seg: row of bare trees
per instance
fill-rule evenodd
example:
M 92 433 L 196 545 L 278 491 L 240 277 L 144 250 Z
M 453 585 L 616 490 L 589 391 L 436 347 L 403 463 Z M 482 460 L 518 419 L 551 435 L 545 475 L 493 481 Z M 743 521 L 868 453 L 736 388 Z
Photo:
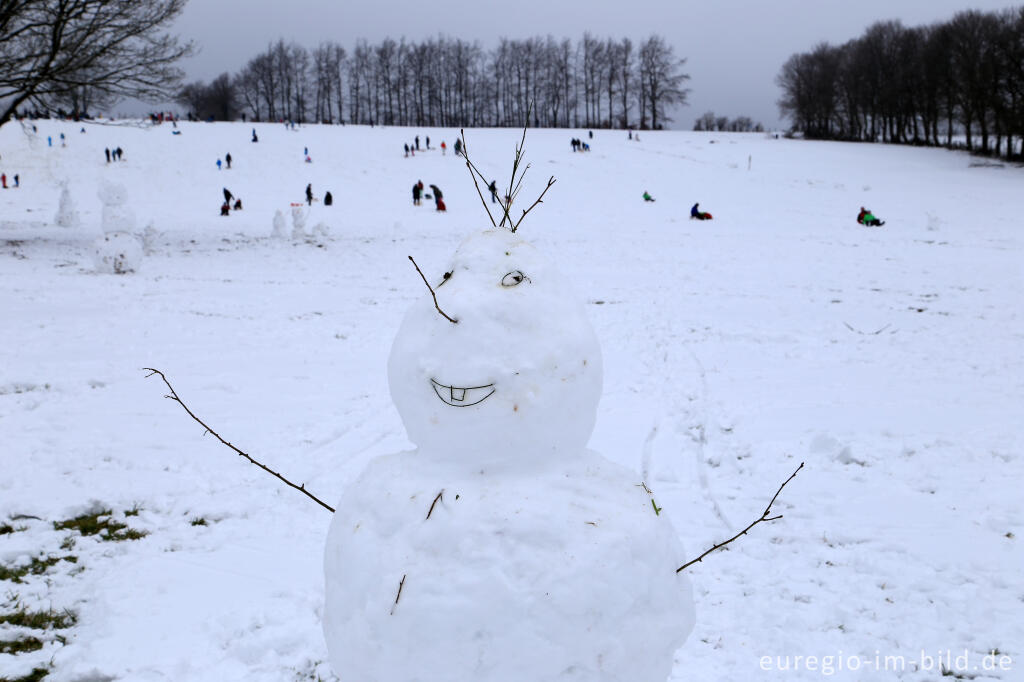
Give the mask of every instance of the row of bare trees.
M 707 111 L 695 120 L 693 131 L 745 132 L 763 132 L 765 127 L 759 122 L 755 123 L 750 117 L 744 116 L 740 116 L 730 120 L 727 116 L 718 116 L 712 111 Z
M 375 45 L 361 39 L 351 52 L 333 42 L 322 43 L 311 51 L 301 45 L 280 40 L 252 59 L 236 75 L 223 74 L 210 83 L 196 82 L 184 86 L 177 101 L 201 118 L 232 119 L 244 113 L 255 120 L 426 126 L 507 126 L 660 128 L 669 123 L 672 107 L 686 103 L 684 59 L 676 58 L 673 47 L 654 34 L 635 47 L 630 40 L 598 39 L 588 33 L 574 45 L 570 40 L 553 38 L 503 39 L 491 51 L 457 38 L 440 37 L 418 43 L 386 39 Z
M 781 113 L 791 121 L 794 128 L 809 137 L 955 146 L 962 140 L 968 149 L 985 154 L 1024 155 L 1024 7 L 1000 12 L 963 11 L 947 22 L 909 29 L 894 21 L 875 23 L 860 37 L 838 46 L 821 43 L 811 51 L 791 56 L 776 79 L 783 93 L 779 103 Z

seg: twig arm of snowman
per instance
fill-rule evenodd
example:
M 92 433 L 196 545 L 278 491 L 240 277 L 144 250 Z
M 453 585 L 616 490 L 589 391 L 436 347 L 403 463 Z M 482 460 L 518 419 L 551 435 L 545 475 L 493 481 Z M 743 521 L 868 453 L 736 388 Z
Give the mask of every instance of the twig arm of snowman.
M 454 324 L 457 324 L 457 320 L 450 317 L 440 309 L 435 291 L 431 286 L 411 255 L 408 257 L 420 275 L 428 289 L 432 295 L 435 307 L 443 317 Z
M 143 368 L 150 373 L 147 378 L 158 374 L 171 393 L 165 397 L 178 403 L 188 414 L 194 420 L 222 443 L 253 464 L 276 477 L 287 485 L 301 492 L 324 508 L 333 513 L 335 509 L 321 500 L 304 488 L 304 484 L 297 485 L 287 479 L 279 473 L 259 462 L 224 439 L 191 411 L 189 407 L 182 401 L 164 374 L 159 370 L 151 368 Z
M 804 466 L 802 461 L 797 468 L 786 481 L 784 481 L 768 504 L 761 516 L 755 520 L 744 529 L 729 539 L 715 545 L 696 558 L 688 562 L 676 569 L 676 573 L 680 572 L 695 563 L 701 562 L 703 558 L 715 551 L 727 545 L 742 536 L 748 533 L 753 527 L 762 522 L 778 520 L 782 518 L 782 514 L 775 516 L 770 516 L 772 506 L 785 486 L 791 481 Z

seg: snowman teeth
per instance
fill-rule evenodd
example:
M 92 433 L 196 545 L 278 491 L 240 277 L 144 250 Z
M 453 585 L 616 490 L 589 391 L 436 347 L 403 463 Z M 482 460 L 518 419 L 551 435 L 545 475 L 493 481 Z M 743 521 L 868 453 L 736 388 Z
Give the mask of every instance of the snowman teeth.
M 432 387 L 439 398 L 448 405 L 459 407 L 464 407 L 478 404 L 495 392 L 494 383 L 481 386 L 469 387 L 459 387 L 443 384 L 431 378 Z

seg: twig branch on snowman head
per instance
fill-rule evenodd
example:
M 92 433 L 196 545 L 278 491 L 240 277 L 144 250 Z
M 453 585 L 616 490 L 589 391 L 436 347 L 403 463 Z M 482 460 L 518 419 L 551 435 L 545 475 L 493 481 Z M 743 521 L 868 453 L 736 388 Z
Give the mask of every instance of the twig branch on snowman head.
M 486 178 L 472 161 L 469 156 L 464 129 L 461 129 L 461 145 L 466 164 L 485 209 L 494 227 L 504 227 L 515 233 L 526 215 L 542 202 L 544 195 L 556 181 L 554 175 L 550 177 L 544 189 L 534 203 L 522 213 L 518 220 L 513 221 L 511 214 L 512 205 L 522 188 L 522 182 L 531 164 L 527 164 L 520 170 L 524 157 L 525 139 L 528 124 L 524 126 L 522 137 L 516 148 L 508 191 L 504 198 L 498 197 L 495 192 L 495 198 L 502 210 L 501 223 L 496 222 L 487 205 L 479 185 L 477 178 L 487 184 Z M 532 110 L 532 102 L 527 113 L 527 121 Z

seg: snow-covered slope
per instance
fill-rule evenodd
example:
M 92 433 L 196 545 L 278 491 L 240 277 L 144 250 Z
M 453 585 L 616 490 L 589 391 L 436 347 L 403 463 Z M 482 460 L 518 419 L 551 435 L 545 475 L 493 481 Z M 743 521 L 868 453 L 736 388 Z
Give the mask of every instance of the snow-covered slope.
M 1021 490 L 1024 485 L 1024 322 L 1021 318 L 1024 194 L 1020 167 L 979 167 L 966 155 L 941 150 L 778 140 L 760 136 L 646 131 L 637 142 L 616 131 L 536 131 L 527 135 L 526 209 L 551 174 L 558 181 L 519 232 L 555 258 L 585 300 L 603 350 L 605 383 L 591 448 L 637 472 L 694 554 L 750 523 L 800 461 L 808 463 L 774 506 L 785 516 L 687 570 L 694 585 L 697 627 L 677 656 L 673 680 L 818 679 L 829 664 L 837 680 L 937 679 L 938 657 L 990 679 L 1019 680 L 1024 659 Z M 14 122 L 0 129 L 0 169 L 22 186 L 0 191 L 0 527 L 0 565 L 9 572 L 55 556 L 55 565 L 1 582 L 0 614 L 66 608 L 78 615 L 75 626 L 46 633 L 0 622 L 0 641 L 37 637 L 42 649 L 0 656 L 0 677 L 15 677 L 52 662 L 52 680 L 246 680 L 331 679 L 322 636 L 322 555 L 331 514 L 234 455 L 190 419 L 142 367 L 163 369 L 187 405 L 225 438 L 332 503 L 373 456 L 409 447 L 386 383 L 386 356 L 404 311 L 424 290 L 408 254 L 434 279 L 463 237 L 490 224 L 464 165 L 451 155 L 454 130 L 272 125 L 228 124 L 135 125 L 38 122 L 36 135 Z M 102 233 L 99 188 L 106 181 L 123 184 L 149 251 L 134 274 L 95 274 L 92 247 Z M 519 130 L 469 130 L 469 152 L 487 176 L 506 183 Z M 303 207 L 307 233 L 321 223 L 328 232 L 308 239 L 271 239 L 274 212 L 302 202 L 307 183 L 318 199 L 331 190 L 335 205 Z M 54 527 L 54 523 L 104 509 L 146 537 L 112 543 Z M 412 205 L 410 188 L 418 180 L 442 187 L 448 211 Z M 70 228 L 55 225 L 64 181 L 82 222 Z M 401 147 L 417 134 L 448 145 L 405 158 Z M 224 186 L 243 200 L 244 210 L 220 217 Z M 878 230 L 855 225 L 861 205 L 888 222 Z M 697 200 L 714 221 L 690 221 L 689 208 Z M 107 164 L 102 150 L 119 146 L 125 161 Z M 591 153 L 571 153 L 572 136 L 588 140 Z M 231 152 L 233 169 L 217 171 L 216 160 Z

